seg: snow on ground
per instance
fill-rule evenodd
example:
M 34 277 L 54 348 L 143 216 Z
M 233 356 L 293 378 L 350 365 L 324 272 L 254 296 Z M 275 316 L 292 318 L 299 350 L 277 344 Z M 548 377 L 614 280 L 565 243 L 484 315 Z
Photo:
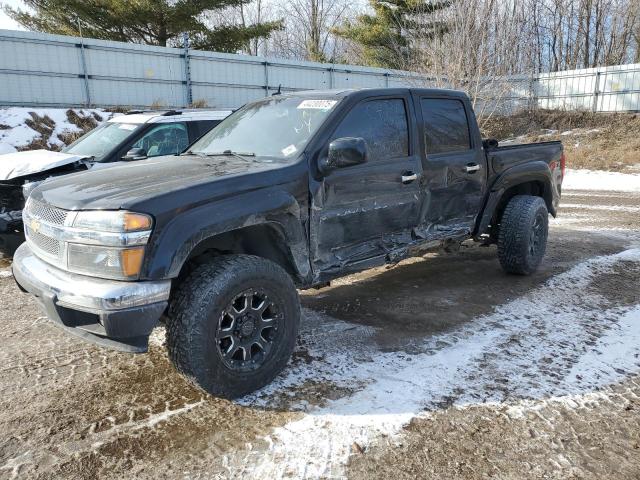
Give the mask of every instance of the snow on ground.
M 339 477 L 355 443 L 364 448 L 381 435 L 394 436 L 413 418 L 446 405 L 462 406 L 491 402 L 504 402 L 572 395 L 592 391 L 640 370 L 640 306 L 614 306 L 592 286 L 600 276 L 614 273 L 617 266 L 640 265 L 640 248 L 632 248 L 617 254 L 590 259 L 555 277 L 526 295 L 496 308 L 494 313 L 476 319 L 470 324 L 452 332 L 434 336 L 415 347 L 422 353 L 371 352 L 371 358 L 363 358 L 363 344 L 370 335 L 369 328 L 328 321 L 308 323 L 323 326 L 323 331 L 306 332 L 316 344 L 308 345 L 310 355 L 317 360 L 267 387 L 268 392 L 312 380 L 356 390 L 354 394 L 319 407 L 301 406 L 308 414 L 275 430 L 266 440 L 270 446 L 267 452 L 249 452 L 245 459 L 228 458 L 231 472 L 250 464 L 252 476 L 308 478 Z M 260 405 L 261 399 L 257 396 L 244 399 L 247 403 Z M 306 310 L 305 316 L 320 315 Z
M 77 126 L 69 122 L 67 116 L 68 109 L 52 108 L 35 108 L 12 107 L 0 109 L 0 154 L 11 153 L 15 152 L 20 148 L 28 145 L 41 135 L 30 127 L 24 122 L 32 118 L 30 113 L 34 113 L 41 117 L 47 116 L 56 124 L 49 141 L 50 145 L 60 147 L 65 146 L 57 136 L 66 132 L 74 133 L 82 131 Z M 79 116 L 86 117 L 97 113 L 105 122 L 114 114 L 100 109 L 73 109 Z
M 563 183 L 563 189 L 572 190 L 591 190 L 608 191 L 631 192 L 640 192 L 640 174 L 632 174 L 616 172 L 600 171 L 567 169 Z
M 567 203 L 561 202 L 561 209 L 577 209 L 581 211 L 588 210 L 616 211 L 625 212 L 640 212 L 640 206 L 611 205 L 595 205 L 581 204 Z

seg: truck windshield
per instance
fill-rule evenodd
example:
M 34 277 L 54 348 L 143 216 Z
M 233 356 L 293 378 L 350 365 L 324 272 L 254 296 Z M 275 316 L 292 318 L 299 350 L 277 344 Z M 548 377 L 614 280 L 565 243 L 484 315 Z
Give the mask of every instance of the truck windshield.
M 62 151 L 87 157 L 93 157 L 96 161 L 100 161 L 110 153 L 116 147 L 140 128 L 142 124 L 111 122 L 107 122 L 97 127 L 81 137 Z
M 283 160 L 296 158 L 296 153 L 303 150 L 309 140 L 339 101 L 334 97 L 329 99 L 282 96 L 277 96 L 247 105 L 227 118 L 192 146 L 189 151 L 194 154 L 208 155 L 231 154 L 272 157 Z

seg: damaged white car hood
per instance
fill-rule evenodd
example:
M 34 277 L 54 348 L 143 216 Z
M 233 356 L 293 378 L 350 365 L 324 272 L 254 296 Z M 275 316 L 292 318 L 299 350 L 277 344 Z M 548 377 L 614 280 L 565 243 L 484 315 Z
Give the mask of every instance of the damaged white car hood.
M 81 155 L 43 150 L 34 150 L 0 155 L 0 180 L 8 180 L 19 177 L 47 171 L 51 169 L 76 162 L 86 157 Z

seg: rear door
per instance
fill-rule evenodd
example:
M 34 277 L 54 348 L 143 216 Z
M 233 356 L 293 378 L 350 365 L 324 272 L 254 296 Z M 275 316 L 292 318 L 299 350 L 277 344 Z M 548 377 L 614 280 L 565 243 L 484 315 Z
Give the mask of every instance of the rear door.
M 427 236 L 439 237 L 472 231 L 482 203 L 486 181 L 486 160 L 480 142 L 471 127 L 476 128 L 472 110 L 468 111 L 465 103 L 458 98 L 419 96 L 417 100 L 417 107 L 421 116 L 421 136 L 424 159 L 424 182 L 427 198 L 421 226 Z
M 421 159 L 414 142 L 415 132 L 415 122 L 409 122 L 410 115 L 414 115 L 409 94 L 396 96 L 367 98 L 354 105 L 338 124 L 329 140 L 347 137 L 362 137 L 367 145 L 368 159 L 366 163 L 336 170 L 322 180 L 319 193 L 313 199 L 311 235 L 315 268 L 319 270 L 341 269 L 350 264 L 387 254 L 410 241 L 412 228 L 416 226 L 421 203 L 420 182 L 422 171 Z

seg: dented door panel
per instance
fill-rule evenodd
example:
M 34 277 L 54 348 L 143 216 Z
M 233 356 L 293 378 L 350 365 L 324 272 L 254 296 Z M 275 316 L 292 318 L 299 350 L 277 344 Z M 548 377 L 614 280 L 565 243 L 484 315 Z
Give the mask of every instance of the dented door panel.
M 471 233 L 485 196 L 487 173 L 487 163 L 473 112 L 468 110 L 468 106 L 458 98 L 450 98 L 445 95 L 416 97 L 416 110 L 419 115 L 421 145 L 424 161 L 424 170 L 425 202 L 419 226 L 416 232 L 418 236 L 428 239 Z
M 325 176 L 316 185 L 311 185 L 312 203 L 310 234 L 310 249 L 315 272 L 340 271 L 349 265 L 375 258 L 384 258 L 396 250 L 402 248 L 412 240 L 412 231 L 418 223 L 424 198 L 422 183 L 422 163 L 417 146 L 413 106 L 408 92 L 403 95 L 367 98 L 352 106 L 335 128 L 328 140 L 345 137 L 361 137 L 367 142 L 368 159 L 366 163 L 337 170 Z
M 434 233 L 445 231 L 462 229 L 471 232 L 484 198 L 485 182 L 484 172 L 477 172 L 472 175 L 466 172 L 466 165 L 480 162 L 475 151 L 470 151 L 462 154 L 451 154 L 428 157 L 424 175 L 426 198 L 424 209 L 425 215 L 420 223 L 420 230 Z
M 343 267 L 347 264 L 388 253 L 398 246 L 393 234 L 404 232 L 403 241 L 410 239 L 406 234 L 417 225 L 423 199 L 422 189 L 418 180 L 406 184 L 402 184 L 402 173 L 411 171 L 421 175 L 421 163 L 418 156 L 371 165 L 367 164 L 338 171 L 327 177 L 318 185 L 318 189 L 313 198 L 313 222 L 312 251 L 316 252 L 316 257 L 313 262 L 320 271 Z

